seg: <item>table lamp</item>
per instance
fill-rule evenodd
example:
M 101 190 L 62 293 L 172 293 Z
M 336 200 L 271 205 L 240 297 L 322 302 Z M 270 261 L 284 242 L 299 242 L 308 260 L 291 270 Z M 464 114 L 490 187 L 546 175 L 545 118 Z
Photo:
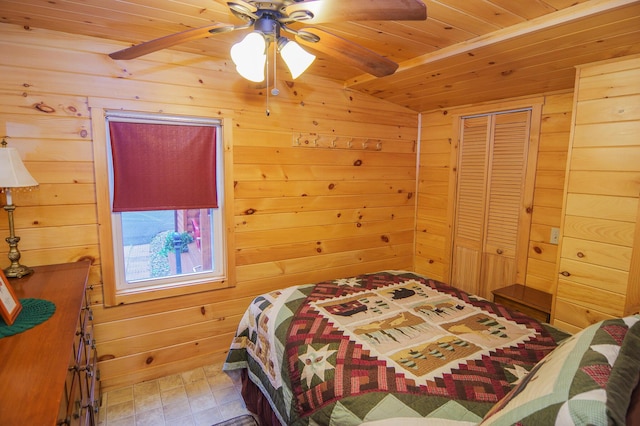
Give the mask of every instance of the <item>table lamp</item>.
M 5 239 L 9 245 L 8 257 L 11 262 L 10 266 L 3 270 L 6 276 L 12 278 L 19 278 L 33 272 L 33 269 L 20 264 L 19 261 L 21 256 L 18 248 L 18 244 L 20 237 L 15 236 L 14 228 L 13 213 L 16 207 L 13 203 L 12 198 L 12 190 L 16 189 L 32 189 L 39 184 L 30 174 L 25 167 L 16 148 L 7 148 L 7 142 L 3 139 L 1 143 L 0 152 L 0 191 L 5 193 L 6 199 L 6 204 L 3 209 L 8 212 L 8 220 L 10 236 Z

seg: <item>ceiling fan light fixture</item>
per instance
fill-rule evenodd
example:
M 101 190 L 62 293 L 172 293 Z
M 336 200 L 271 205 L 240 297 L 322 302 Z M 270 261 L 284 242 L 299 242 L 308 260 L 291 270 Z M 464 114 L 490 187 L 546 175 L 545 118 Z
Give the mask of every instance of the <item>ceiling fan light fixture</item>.
M 296 42 L 283 37 L 278 38 L 278 49 L 294 80 L 300 75 L 313 63 L 316 58 L 314 55 L 306 51 Z
M 255 31 L 250 33 L 240 42 L 233 45 L 230 52 L 233 61 L 239 74 L 246 79 L 255 82 L 262 82 L 265 78 L 266 50 L 267 44 L 265 38 L 260 32 Z

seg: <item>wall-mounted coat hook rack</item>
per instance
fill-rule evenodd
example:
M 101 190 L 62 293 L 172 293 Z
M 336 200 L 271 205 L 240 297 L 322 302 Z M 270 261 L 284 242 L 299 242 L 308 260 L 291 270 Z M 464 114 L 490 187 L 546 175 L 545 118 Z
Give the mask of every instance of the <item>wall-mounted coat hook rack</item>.
M 312 148 L 345 149 L 378 151 L 382 151 L 383 141 L 378 139 L 363 137 L 339 136 L 335 135 L 325 135 L 317 133 L 293 133 L 293 146 L 307 147 Z

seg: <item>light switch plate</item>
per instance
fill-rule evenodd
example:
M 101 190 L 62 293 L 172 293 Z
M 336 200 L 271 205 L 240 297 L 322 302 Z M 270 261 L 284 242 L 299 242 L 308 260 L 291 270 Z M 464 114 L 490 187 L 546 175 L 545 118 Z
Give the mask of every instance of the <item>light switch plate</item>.
M 550 243 L 553 244 L 558 244 L 559 238 L 559 228 L 553 227 L 551 229 L 550 239 Z

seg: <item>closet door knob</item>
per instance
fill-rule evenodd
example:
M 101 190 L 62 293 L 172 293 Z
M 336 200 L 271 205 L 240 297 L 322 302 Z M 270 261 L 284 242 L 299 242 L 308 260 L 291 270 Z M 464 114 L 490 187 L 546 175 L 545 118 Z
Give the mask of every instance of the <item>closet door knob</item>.
M 503 254 L 503 250 L 502 249 L 498 249 L 497 248 L 496 253 L 500 255 Z
M 561 276 L 562 275 L 566 277 L 569 277 L 571 275 L 568 271 L 565 271 L 561 272 Z
M 585 257 L 584 253 L 580 252 L 576 252 L 578 253 L 576 254 L 578 258 L 582 258 Z

